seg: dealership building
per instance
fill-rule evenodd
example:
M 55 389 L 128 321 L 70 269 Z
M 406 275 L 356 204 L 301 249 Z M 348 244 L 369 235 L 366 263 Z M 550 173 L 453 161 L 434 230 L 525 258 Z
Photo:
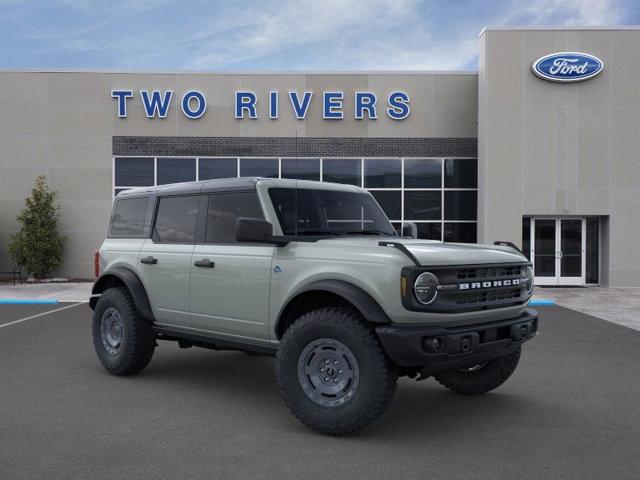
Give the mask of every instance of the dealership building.
M 403 222 L 415 222 L 419 238 L 455 242 L 510 241 L 523 249 L 533 263 L 538 285 L 585 285 L 640 287 L 640 32 L 637 28 L 487 28 L 479 36 L 479 71 L 380 72 L 204 73 L 198 72 L 0 71 L 0 272 L 12 269 L 7 247 L 9 235 L 19 227 L 15 218 L 38 175 L 44 174 L 59 193 L 62 232 L 68 236 L 63 267 L 55 275 L 76 278 L 92 278 L 93 254 L 105 236 L 114 195 L 127 188 L 205 179 L 244 176 L 295 178 L 354 184 L 370 190 L 399 231 Z

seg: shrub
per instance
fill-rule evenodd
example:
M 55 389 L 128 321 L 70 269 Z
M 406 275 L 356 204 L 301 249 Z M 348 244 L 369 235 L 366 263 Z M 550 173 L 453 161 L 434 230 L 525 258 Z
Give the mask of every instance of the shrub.
M 19 231 L 10 236 L 9 251 L 15 263 L 23 267 L 36 278 L 44 277 L 56 268 L 61 267 L 64 247 L 67 237 L 60 235 L 57 229 L 60 217 L 59 206 L 56 202 L 57 192 L 50 189 L 45 176 L 40 176 L 35 179 L 31 194 L 25 201 L 25 207 L 16 217 L 21 225 Z

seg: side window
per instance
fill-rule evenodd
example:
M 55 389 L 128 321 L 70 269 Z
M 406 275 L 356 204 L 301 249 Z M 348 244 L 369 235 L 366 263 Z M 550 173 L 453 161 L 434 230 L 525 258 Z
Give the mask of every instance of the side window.
M 153 235 L 154 241 L 164 243 L 195 243 L 196 229 L 199 201 L 200 203 L 200 196 L 194 195 L 182 196 L 160 198 L 157 213 Z
M 263 218 L 263 215 L 256 192 L 241 192 L 239 193 L 226 193 L 212 194 L 209 198 L 206 231 L 206 243 L 236 243 L 236 221 L 238 217 L 255 218 Z
M 120 199 L 116 202 L 110 228 L 110 235 L 116 237 L 142 237 L 144 233 L 145 220 L 147 215 L 148 201 L 147 197 L 132 198 Z

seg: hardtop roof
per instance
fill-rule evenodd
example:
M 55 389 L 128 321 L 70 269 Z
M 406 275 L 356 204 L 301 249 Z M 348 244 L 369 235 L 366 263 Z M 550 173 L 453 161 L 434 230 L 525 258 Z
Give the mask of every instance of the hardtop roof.
M 307 180 L 283 179 L 256 177 L 234 177 L 230 178 L 196 181 L 168 184 L 152 187 L 137 187 L 122 191 L 118 194 L 118 198 L 133 196 L 169 194 L 171 195 L 197 193 L 207 193 L 221 191 L 233 191 L 250 190 L 255 189 L 258 182 L 265 182 L 270 187 L 293 188 L 314 188 L 336 190 L 345 190 L 356 191 L 361 188 L 349 185 Z

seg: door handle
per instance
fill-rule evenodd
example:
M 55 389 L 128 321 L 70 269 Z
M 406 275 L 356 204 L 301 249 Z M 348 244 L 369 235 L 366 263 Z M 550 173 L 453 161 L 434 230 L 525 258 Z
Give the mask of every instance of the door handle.
M 158 261 L 157 258 L 156 258 L 152 256 L 148 256 L 141 259 L 140 260 L 141 263 L 146 264 L 157 264 Z
M 193 266 L 204 268 L 214 268 L 215 264 L 214 262 L 209 260 L 208 258 L 203 258 L 205 259 L 195 261 Z

